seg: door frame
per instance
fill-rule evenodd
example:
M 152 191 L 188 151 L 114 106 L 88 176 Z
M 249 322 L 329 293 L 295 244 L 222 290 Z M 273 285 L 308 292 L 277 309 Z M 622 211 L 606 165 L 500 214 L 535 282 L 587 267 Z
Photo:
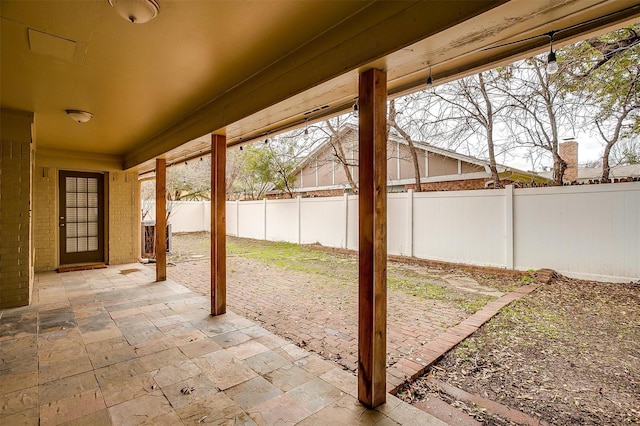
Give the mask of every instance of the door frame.
M 69 170 L 58 170 L 58 204 L 56 213 L 57 215 L 58 237 L 58 265 L 67 265 L 81 263 L 101 263 L 105 262 L 106 256 L 105 246 L 106 224 L 105 218 L 106 208 L 105 185 L 105 177 L 104 173 L 96 172 L 84 172 Z M 98 200 L 98 250 L 92 251 L 66 254 L 66 177 L 78 177 L 97 178 Z

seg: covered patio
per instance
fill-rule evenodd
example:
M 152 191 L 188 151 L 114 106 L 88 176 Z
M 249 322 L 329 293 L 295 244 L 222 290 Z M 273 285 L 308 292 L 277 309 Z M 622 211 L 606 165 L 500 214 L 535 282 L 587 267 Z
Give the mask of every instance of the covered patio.
M 169 0 L 34 2 L 1 1 L 0 190 L 0 297 L 3 363 L 0 420 L 24 418 L 54 424 L 95 414 L 87 423 L 160 423 L 208 421 L 223 412 L 248 422 L 277 423 L 284 412 L 286 422 L 313 421 L 324 424 L 336 414 L 341 424 L 353 421 L 425 424 L 417 414 L 386 393 L 385 370 L 386 296 L 386 99 L 416 90 L 432 76 L 436 84 L 548 51 L 551 37 L 557 46 L 618 28 L 639 19 L 640 2 L 607 0 L 534 1 L 496 0 L 451 2 L 443 1 L 178 2 Z M 360 164 L 359 223 L 359 348 L 357 385 L 318 359 L 281 342 L 226 310 L 225 169 L 227 150 L 349 110 L 358 104 Z M 164 253 L 165 171 L 172 163 L 189 161 L 212 153 L 212 262 L 210 298 L 202 298 L 167 280 Z M 140 255 L 140 202 L 138 177 L 143 173 L 156 174 L 158 262 L 154 277 L 132 271 Z M 215 408 L 189 414 L 187 398 L 198 398 L 207 391 Z M 287 366 L 294 386 L 278 387 L 265 376 Z M 60 266 L 106 264 L 108 269 L 55 275 Z M 148 23 L 135 15 L 146 8 Z M 178 383 L 187 389 L 185 396 L 172 386 Z M 186 381 L 199 376 L 199 385 Z M 130 2 L 140 6 L 127 11 Z
M 337 364 L 310 353 L 231 312 L 215 317 L 210 315 L 208 299 L 170 280 L 156 283 L 152 269 L 136 264 L 126 264 L 97 270 L 60 273 L 37 273 L 31 306 L 0 311 L 0 356 L 3 360 L 0 393 L 2 424 L 53 425 L 66 423 L 91 425 L 132 424 L 329 424 L 442 425 L 441 421 L 389 395 L 385 404 L 371 411 L 357 401 L 357 378 Z

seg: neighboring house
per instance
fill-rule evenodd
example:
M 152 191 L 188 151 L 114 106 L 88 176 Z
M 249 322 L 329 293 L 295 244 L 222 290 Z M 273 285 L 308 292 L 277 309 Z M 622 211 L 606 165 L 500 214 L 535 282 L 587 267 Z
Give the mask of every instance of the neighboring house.
M 295 170 L 295 193 L 308 197 L 334 196 L 353 192 L 345 168 L 345 163 L 356 185 L 358 181 L 357 152 L 358 136 L 357 128 L 348 125 L 342 128 L 337 136 L 332 139 L 328 139 L 313 151 Z M 423 142 L 414 142 L 419 160 L 419 166 L 421 178 L 421 187 L 423 191 L 440 191 L 481 189 L 489 187 L 493 182 L 488 161 L 461 154 L 451 150 L 435 147 Z M 388 192 L 405 192 L 409 189 L 415 189 L 415 181 L 414 166 L 407 141 L 390 133 L 388 145 L 387 164 Z M 498 171 L 501 179 L 506 183 L 515 183 L 528 185 L 533 183 L 543 185 L 548 182 L 548 178 L 543 178 L 534 173 L 526 172 L 498 164 Z M 339 138 L 346 162 L 338 161 L 339 151 L 335 142 Z M 270 192 L 270 198 L 277 198 L 281 193 Z
M 640 164 L 629 164 L 625 165 L 614 166 L 610 168 L 609 176 L 609 180 L 611 183 L 618 182 L 640 181 Z M 602 171 L 602 167 L 583 167 L 577 169 L 577 176 L 575 180 L 571 180 L 563 179 L 565 184 L 586 184 L 601 183 Z M 551 171 L 539 173 L 542 176 L 551 177 L 553 172 Z
M 567 164 L 567 168 L 563 176 L 563 182 L 565 185 L 572 184 L 588 184 L 601 183 L 602 171 L 602 167 L 578 167 L 578 143 L 574 141 L 563 142 L 559 146 L 559 153 L 561 157 Z M 628 182 L 640 180 L 640 164 L 629 164 L 609 167 L 609 182 Z M 553 175 L 553 170 L 538 173 L 538 175 L 551 179 Z

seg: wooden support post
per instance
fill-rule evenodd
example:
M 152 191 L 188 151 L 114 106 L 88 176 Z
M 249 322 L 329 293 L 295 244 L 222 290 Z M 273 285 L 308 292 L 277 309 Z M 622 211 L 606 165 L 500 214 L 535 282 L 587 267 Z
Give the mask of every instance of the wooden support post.
M 166 231 L 167 226 L 166 185 L 166 159 L 156 158 L 156 200 L 155 207 L 156 211 L 155 234 L 156 275 L 156 281 L 164 281 L 167 279 L 166 266 L 166 242 L 167 238 Z
M 360 74 L 358 105 L 359 103 L 359 324 L 358 399 L 364 405 L 370 408 L 374 408 L 386 402 L 386 361 L 387 279 L 386 275 L 387 253 L 387 211 L 386 186 L 387 172 L 386 125 L 386 72 L 374 68 Z
M 211 204 L 211 315 L 220 315 L 226 313 L 226 186 L 225 182 L 226 166 L 226 136 L 213 134 L 212 139 L 211 150 L 212 156 L 211 169 L 211 187 L 212 193 Z

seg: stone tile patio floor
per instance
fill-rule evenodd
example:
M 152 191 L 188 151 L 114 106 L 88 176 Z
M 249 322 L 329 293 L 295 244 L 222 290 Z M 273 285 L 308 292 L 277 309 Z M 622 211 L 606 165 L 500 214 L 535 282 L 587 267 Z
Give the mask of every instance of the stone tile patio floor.
M 311 275 L 301 272 L 272 267 L 260 261 L 241 257 L 227 257 L 227 304 L 232 310 L 306 349 L 338 363 L 356 374 L 358 352 L 357 327 L 357 285 L 341 285 L 316 274 Z M 435 361 L 496 314 L 502 307 L 534 290 L 537 285 L 528 285 L 499 297 L 471 316 L 460 307 L 446 301 L 436 300 L 421 300 L 402 291 L 388 289 L 387 302 L 387 390 L 392 392 L 406 380 L 418 377 Z M 210 294 L 210 263 L 206 261 L 179 262 L 167 269 L 169 277 L 202 294 Z M 455 276 L 456 280 L 473 280 L 469 277 Z M 476 288 L 496 291 L 480 285 L 476 283 Z
M 217 317 L 209 316 L 209 299 L 172 280 L 155 284 L 153 269 L 134 264 L 114 266 L 100 270 L 36 274 L 32 306 L 0 311 L 0 424 L 13 425 L 27 424 L 40 425 L 74 424 L 95 425 L 151 424 L 156 425 L 201 424 L 377 424 L 434 425 L 442 422 L 389 394 L 385 405 L 370 411 L 357 402 L 356 377 L 336 364 L 306 351 L 233 312 Z

